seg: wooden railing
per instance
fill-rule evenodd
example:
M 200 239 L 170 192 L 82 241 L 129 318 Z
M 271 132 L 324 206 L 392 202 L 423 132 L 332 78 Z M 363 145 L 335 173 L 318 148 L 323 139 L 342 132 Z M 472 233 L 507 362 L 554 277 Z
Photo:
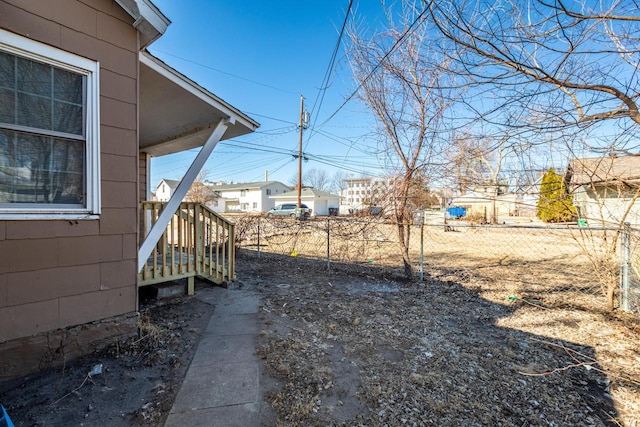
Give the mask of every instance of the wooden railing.
M 193 294 L 193 278 L 197 276 L 218 284 L 223 284 L 235 278 L 235 265 L 234 224 L 201 204 L 195 203 L 183 202 L 172 218 L 167 228 L 153 250 L 145 265 L 139 273 L 138 286 L 145 286 L 184 278 L 188 278 L 187 293 Z M 163 202 L 146 202 L 142 203 L 142 232 L 145 236 L 156 221 L 165 205 Z

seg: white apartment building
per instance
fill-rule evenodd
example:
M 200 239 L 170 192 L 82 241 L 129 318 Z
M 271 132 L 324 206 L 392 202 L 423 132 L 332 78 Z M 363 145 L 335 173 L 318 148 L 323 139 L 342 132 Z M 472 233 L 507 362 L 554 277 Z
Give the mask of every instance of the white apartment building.
M 392 180 L 388 178 L 374 177 L 362 178 L 346 179 L 342 181 L 346 184 L 346 188 L 340 191 L 341 200 L 340 205 L 340 213 L 343 214 L 353 213 L 366 207 L 386 205 L 385 201 L 388 196 L 388 192 L 391 187 Z

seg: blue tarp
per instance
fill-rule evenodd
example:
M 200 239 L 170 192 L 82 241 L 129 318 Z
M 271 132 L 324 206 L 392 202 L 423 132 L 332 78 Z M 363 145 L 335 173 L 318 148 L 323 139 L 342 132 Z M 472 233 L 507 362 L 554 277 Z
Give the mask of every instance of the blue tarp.
M 447 213 L 448 213 L 450 217 L 454 217 L 458 218 L 463 217 L 466 215 L 466 208 L 462 207 L 449 207 L 451 208 L 447 208 Z
M 8 415 L 3 405 L 0 405 L 0 427 L 14 427 L 14 425 Z

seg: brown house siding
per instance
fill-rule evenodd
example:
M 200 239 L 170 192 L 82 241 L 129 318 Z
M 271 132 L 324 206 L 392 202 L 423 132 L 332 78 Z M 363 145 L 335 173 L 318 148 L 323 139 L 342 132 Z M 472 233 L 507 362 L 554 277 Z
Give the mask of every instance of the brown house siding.
M 139 199 L 143 201 L 148 200 L 147 193 L 147 161 L 148 155 L 145 153 L 140 153 L 138 161 L 139 179 Z
M 137 310 L 137 290 L 136 281 L 138 193 L 137 98 L 138 36 L 128 16 L 113 0 L 0 0 L 0 28 L 100 62 L 100 101 L 101 189 L 102 213 L 97 220 L 53 221 L 0 221 L 0 358 L 4 359 L 3 350 L 19 355 L 14 339 L 44 333 L 57 335 L 56 329 L 119 317 L 133 319 L 130 314 Z M 16 374 L 16 367 L 10 362 L 11 367 L 0 369 L 0 379 Z M 122 332 L 121 326 L 102 326 L 101 333 Z M 80 341 L 86 344 L 86 339 L 76 337 Z

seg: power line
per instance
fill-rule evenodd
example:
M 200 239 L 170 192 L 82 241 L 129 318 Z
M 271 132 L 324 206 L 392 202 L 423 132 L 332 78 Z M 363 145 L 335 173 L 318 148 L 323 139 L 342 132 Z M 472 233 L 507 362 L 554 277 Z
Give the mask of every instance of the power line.
M 367 82 L 383 63 L 395 50 L 418 22 L 425 15 L 431 5 L 429 3 L 425 8 L 405 30 L 389 50 L 378 62 L 374 67 L 358 85 L 356 88 L 336 110 L 318 127 L 321 128 L 328 122 L 356 95 L 363 85 Z
M 340 32 L 330 60 L 326 70 L 317 96 L 311 111 L 312 116 L 316 110 L 316 105 L 318 106 L 317 113 L 314 119 L 312 128 L 315 127 L 323 102 L 327 90 L 329 85 L 330 78 L 335 66 L 336 57 L 340 47 L 344 33 L 353 4 L 353 0 L 350 0 Z M 305 144 L 305 150 L 313 134 L 313 129 L 309 135 Z
M 192 64 L 226 75 L 234 78 L 268 88 L 286 93 L 293 94 L 297 93 L 271 85 L 259 82 L 230 73 L 195 61 L 169 53 L 165 51 L 154 48 L 150 49 L 154 51 L 160 52 L 168 56 L 173 57 Z
M 289 120 L 287 120 L 275 118 L 257 113 L 256 113 L 244 111 L 242 112 L 248 115 L 266 118 L 272 120 L 281 122 L 297 126 L 297 122 L 293 122 Z

